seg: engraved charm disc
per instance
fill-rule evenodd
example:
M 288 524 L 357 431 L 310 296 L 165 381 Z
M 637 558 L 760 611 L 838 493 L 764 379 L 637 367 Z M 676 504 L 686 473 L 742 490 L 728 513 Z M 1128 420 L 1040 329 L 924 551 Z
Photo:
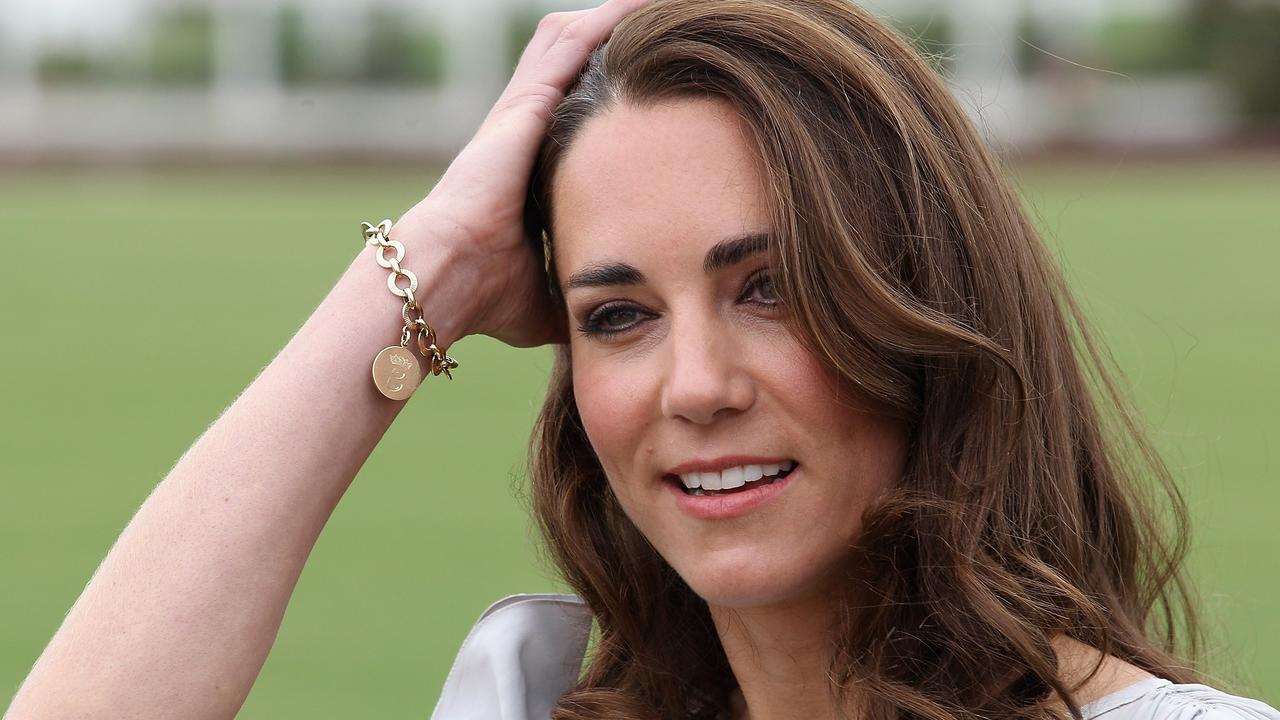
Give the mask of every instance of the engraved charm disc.
M 411 396 L 421 382 L 423 376 L 418 360 L 406 346 L 389 346 L 380 351 L 374 359 L 372 367 L 372 376 L 377 389 L 386 397 L 393 400 L 404 400 Z

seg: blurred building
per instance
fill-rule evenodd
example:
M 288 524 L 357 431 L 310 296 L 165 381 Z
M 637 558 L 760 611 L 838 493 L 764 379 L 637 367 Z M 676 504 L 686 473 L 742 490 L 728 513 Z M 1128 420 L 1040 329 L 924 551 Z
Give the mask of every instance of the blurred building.
M 449 158 L 466 142 L 503 86 L 537 20 L 548 11 L 588 7 L 596 2 L 525 0 L 65 0 L 0 0 L 0 161 L 157 158 Z M 1235 128 L 1238 114 L 1230 87 L 1204 67 L 1177 59 L 1136 71 L 1117 57 L 1173 28 L 1184 35 L 1196 0 L 866 0 L 865 4 L 900 27 L 935 62 L 990 140 L 1004 148 L 1033 149 L 1069 144 L 1177 147 L 1215 143 Z

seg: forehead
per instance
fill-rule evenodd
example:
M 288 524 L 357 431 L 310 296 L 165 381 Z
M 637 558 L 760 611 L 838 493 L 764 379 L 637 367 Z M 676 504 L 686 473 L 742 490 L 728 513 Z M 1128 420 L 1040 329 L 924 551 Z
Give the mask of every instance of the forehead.
M 552 189 L 552 225 L 556 247 L 555 259 L 561 277 L 578 265 L 607 258 L 631 258 L 646 252 L 667 254 L 682 249 L 700 253 L 726 236 L 762 229 L 768 218 L 757 152 L 744 122 L 728 102 L 717 99 L 680 99 L 642 108 L 623 103 L 588 121 L 563 158 Z

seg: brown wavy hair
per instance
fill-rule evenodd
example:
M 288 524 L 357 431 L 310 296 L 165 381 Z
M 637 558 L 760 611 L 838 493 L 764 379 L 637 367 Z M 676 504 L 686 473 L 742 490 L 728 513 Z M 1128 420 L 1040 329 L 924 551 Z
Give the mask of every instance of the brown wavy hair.
M 1201 682 L 1196 663 L 1203 642 L 1194 593 L 1182 569 L 1189 542 L 1186 505 L 1119 384 L 1109 356 L 1095 335 L 991 152 L 930 65 L 897 33 L 863 9 L 842 0 L 659 0 L 622 20 L 554 112 L 530 187 L 528 230 L 555 249 L 551 191 L 559 159 L 588 121 L 620 103 L 640 107 L 671 99 L 713 97 L 729 101 L 749 126 L 766 177 L 776 287 L 786 301 L 793 332 L 839 381 L 877 399 L 909 427 L 909 453 L 902 481 L 866 512 L 857 552 L 868 572 L 848 578 L 849 595 L 831 632 L 830 686 L 836 700 L 855 690 L 865 718 L 1050 718 L 1054 691 L 1079 718 L 1078 704 L 1059 671 L 1050 638 L 1060 632 L 1174 682 Z M 599 633 L 579 681 L 553 711 L 558 720 L 726 717 L 735 681 L 705 605 L 626 518 L 589 443 L 576 407 L 568 351 L 560 347 L 529 457 L 534 511 L 555 565 L 593 612 Z

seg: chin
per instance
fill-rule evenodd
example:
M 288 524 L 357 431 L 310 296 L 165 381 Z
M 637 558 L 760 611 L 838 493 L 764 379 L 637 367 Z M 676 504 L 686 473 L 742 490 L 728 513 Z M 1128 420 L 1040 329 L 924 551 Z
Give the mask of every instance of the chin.
M 735 609 L 748 609 L 789 603 L 810 597 L 830 584 L 834 574 L 830 569 L 819 569 L 799 558 L 794 558 L 794 562 L 780 558 L 773 562 L 762 562 L 756 553 L 742 552 L 721 552 L 675 566 L 677 571 L 694 592 L 711 606 Z

